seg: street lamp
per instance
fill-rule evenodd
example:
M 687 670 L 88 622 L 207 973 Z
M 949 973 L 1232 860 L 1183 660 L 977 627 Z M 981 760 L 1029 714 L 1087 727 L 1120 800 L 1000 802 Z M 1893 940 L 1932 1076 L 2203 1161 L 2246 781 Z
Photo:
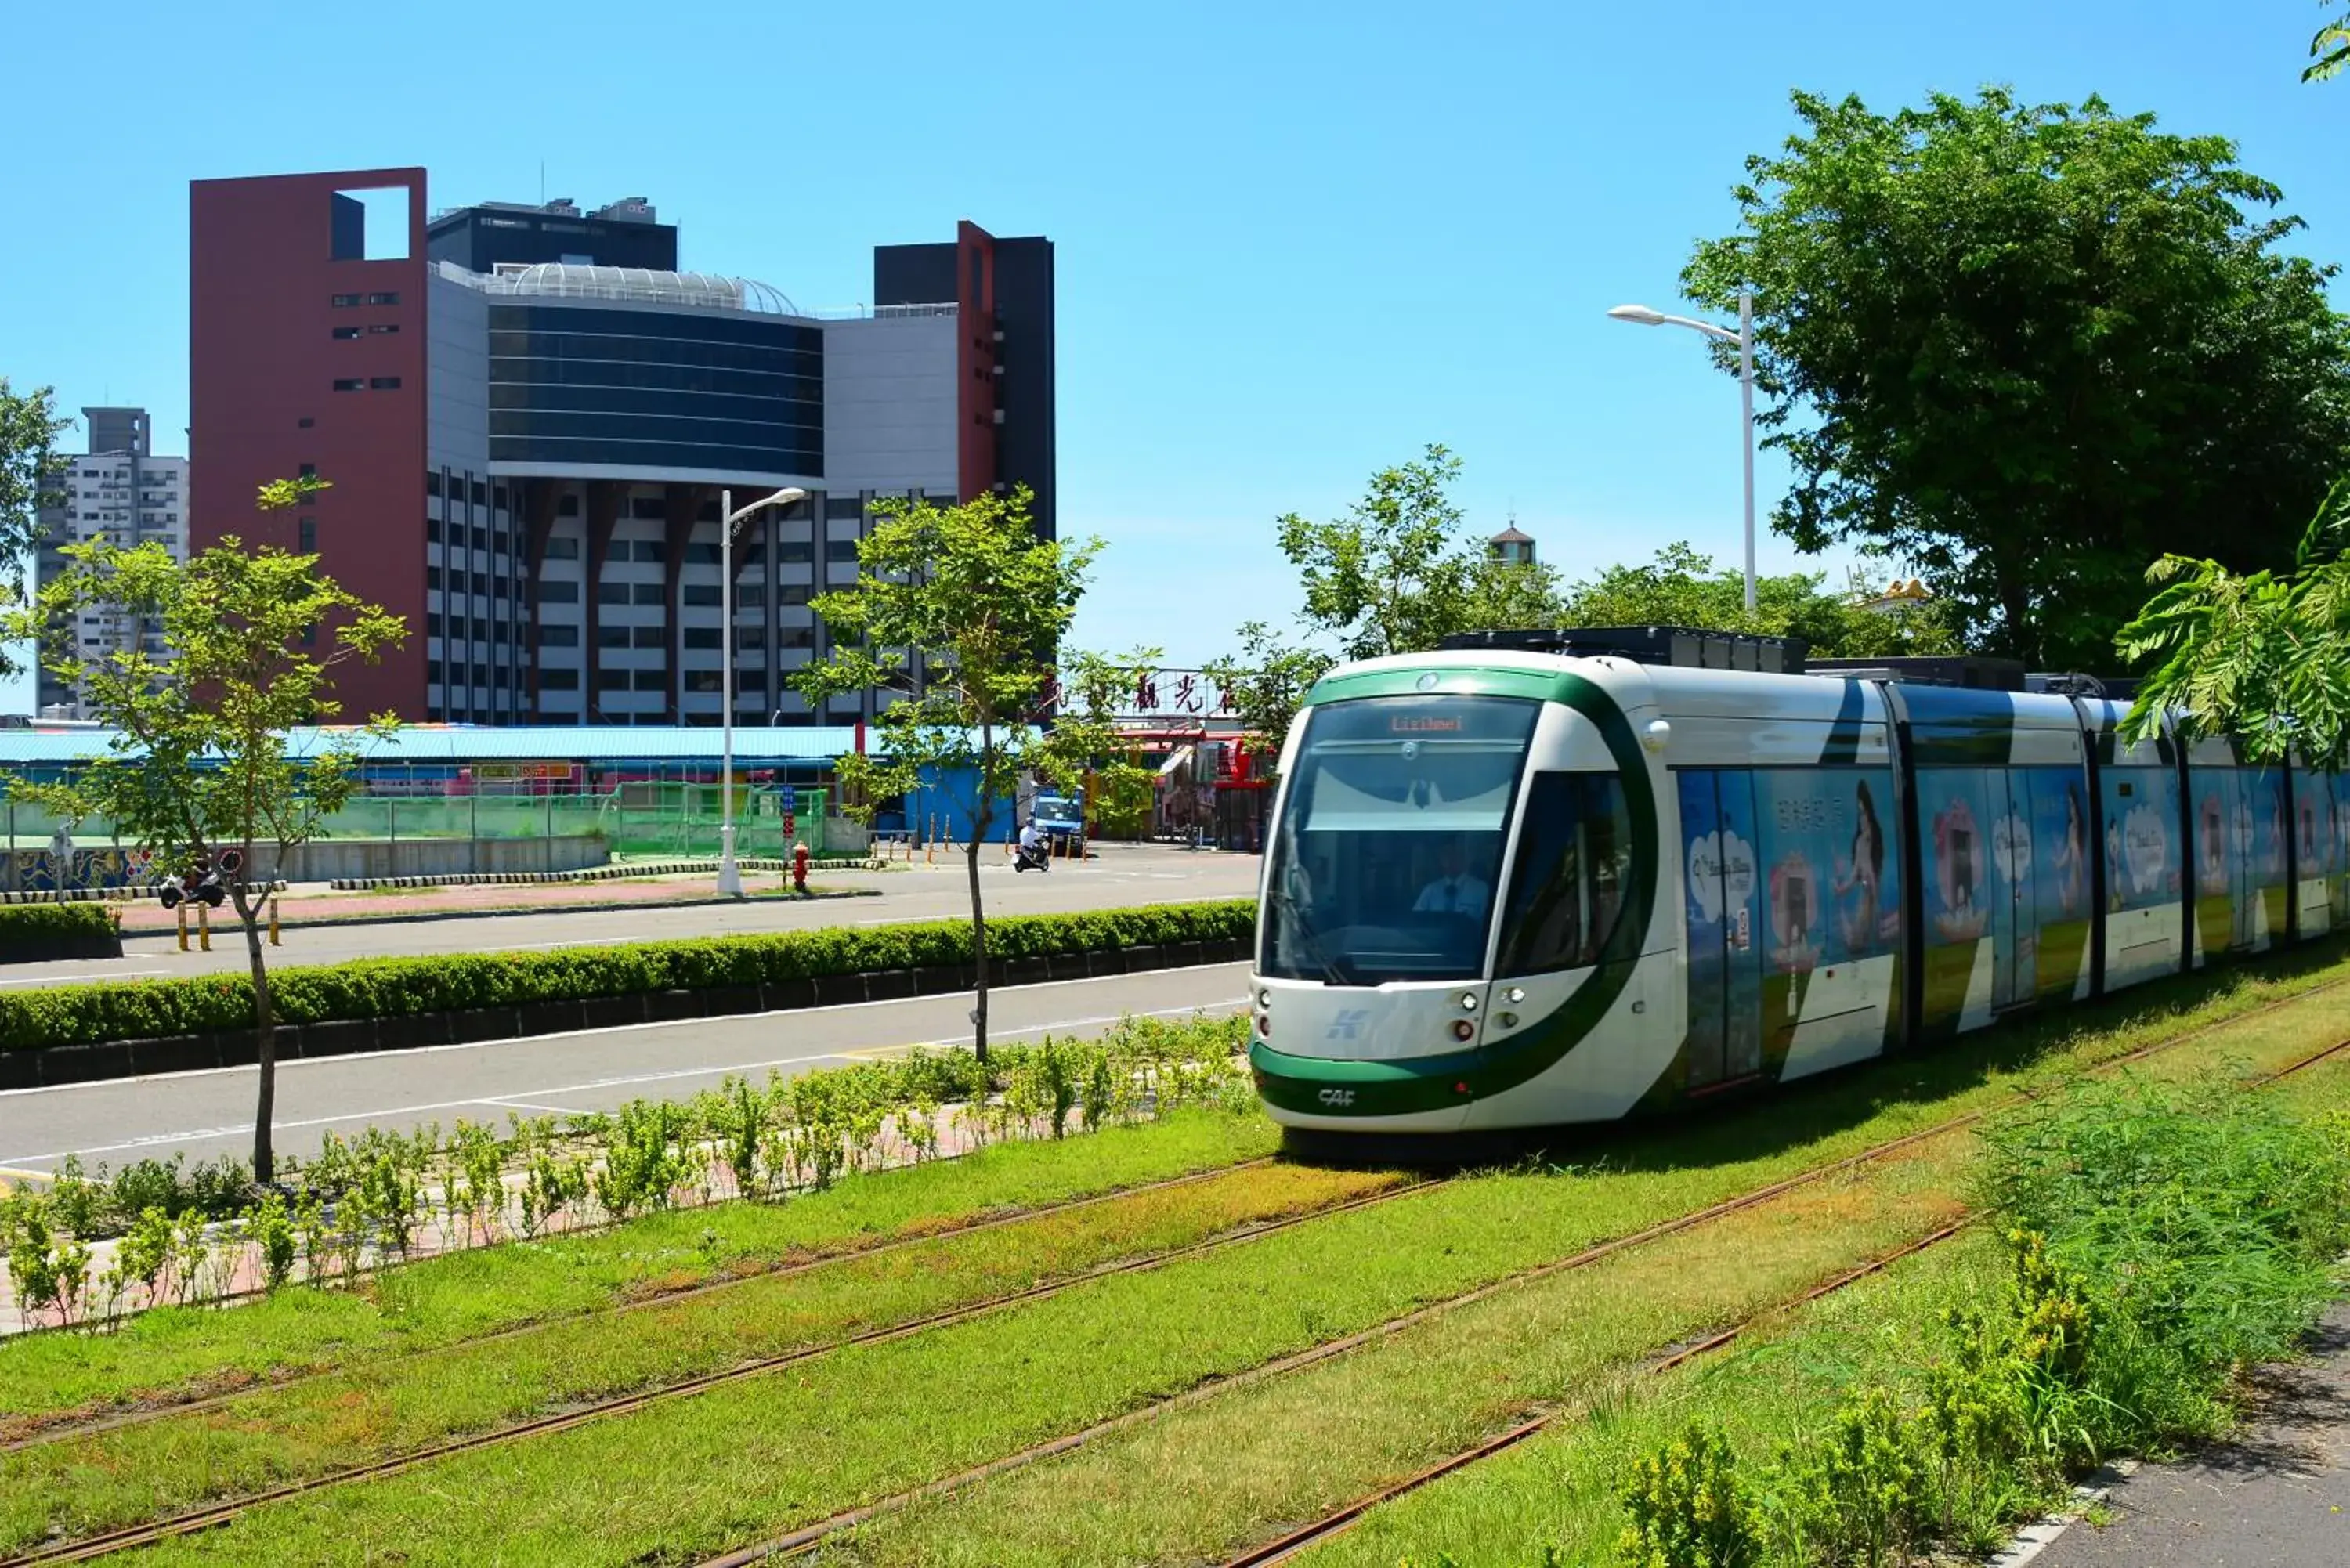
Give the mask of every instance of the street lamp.
M 732 786 L 733 761 L 732 732 L 733 724 L 733 597 L 732 540 L 738 523 L 768 505 L 786 505 L 806 498 L 808 493 L 800 487 L 785 487 L 736 511 L 732 508 L 731 489 L 722 491 L 721 518 L 722 567 L 722 855 L 715 890 L 722 896 L 741 897 L 743 887 L 736 859 Z
M 1608 310 L 1609 318 L 1638 325 L 1683 327 L 1739 346 L 1742 410 L 1745 429 L 1744 473 L 1745 527 L 1744 605 L 1750 615 L 1756 607 L 1754 499 L 1754 435 L 1752 313 L 1752 297 L 1750 291 L 1740 291 L 1740 326 L 1736 331 L 1708 322 L 1663 313 L 1643 305 L 1622 305 Z

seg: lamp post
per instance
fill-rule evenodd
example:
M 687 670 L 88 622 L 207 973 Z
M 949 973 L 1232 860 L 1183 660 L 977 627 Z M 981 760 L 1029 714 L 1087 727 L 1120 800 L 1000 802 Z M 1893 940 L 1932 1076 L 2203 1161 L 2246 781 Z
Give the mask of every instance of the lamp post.
M 806 498 L 808 493 L 800 487 L 785 487 L 736 511 L 732 508 L 731 489 L 722 492 L 721 515 L 722 572 L 722 854 L 715 889 L 722 896 L 741 897 L 743 889 L 736 857 L 732 789 L 733 705 L 732 540 L 738 522 L 766 506 L 789 504 Z
M 1607 312 L 1612 319 L 1647 326 L 1670 325 L 1689 328 L 1739 346 L 1742 413 L 1745 431 L 1744 469 L 1744 606 L 1750 614 L 1756 609 L 1753 380 L 1752 317 L 1753 298 L 1750 291 L 1740 291 L 1740 326 L 1736 331 L 1708 322 L 1663 313 L 1644 306 L 1624 304 Z

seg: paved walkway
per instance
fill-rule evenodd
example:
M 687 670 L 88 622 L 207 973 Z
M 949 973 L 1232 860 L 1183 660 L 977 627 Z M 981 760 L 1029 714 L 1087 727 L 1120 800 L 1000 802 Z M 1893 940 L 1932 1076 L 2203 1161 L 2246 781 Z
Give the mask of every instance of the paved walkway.
M 2241 1437 L 2181 1464 L 2143 1467 L 2114 1488 L 2106 1502 L 2114 1521 L 2102 1528 L 2078 1521 L 2032 1560 L 2033 1568 L 2340 1568 L 2350 1563 L 2350 1303 L 2337 1303 L 2324 1317 L 2314 1339 L 2313 1361 L 2267 1369 L 2258 1378 L 2258 1399 Z

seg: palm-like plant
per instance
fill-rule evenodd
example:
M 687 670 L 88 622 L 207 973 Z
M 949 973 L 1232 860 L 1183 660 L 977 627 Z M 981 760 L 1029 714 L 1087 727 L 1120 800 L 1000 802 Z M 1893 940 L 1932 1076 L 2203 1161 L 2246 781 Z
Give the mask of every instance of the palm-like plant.
M 2303 535 L 2290 574 L 2235 575 L 2215 562 L 2168 554 L 2148 567 L 2148 581 L 2164 585 L 2116 639 L 2123 657 L 2133 663 L 2151 656 L 2160 660 L 2140 685 L 2123 731 L 2134 742 L 2156 735 L 2167 712 L 2182 740 L 2220 733 L 2235 739 L 2250 761 L 2274 763 L 2293 753 L 2313 765 L 2339 769 L 2350 756 L 2350 481 L 2332 487 Z

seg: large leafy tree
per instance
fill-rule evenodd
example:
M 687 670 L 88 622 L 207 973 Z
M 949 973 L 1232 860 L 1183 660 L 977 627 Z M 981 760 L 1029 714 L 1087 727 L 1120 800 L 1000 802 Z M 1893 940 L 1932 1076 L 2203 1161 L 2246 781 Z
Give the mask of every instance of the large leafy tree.
M 1061 649 L 1101 542 L 1041 538 L 1028 514 L 1031 494 L 1024 486 L 1007 498 L 987 494 L 950 508 L 884 499 L 870 532 L 859 543 L 859 573 L 855 585 L 812 601 L 831 634 L 831 652 L 795 675 L 794 684 L 819 711 L 831 696 L 882 689 L 891 697 L 878 713 L 873 754 L 843 757 L 837 770 L 847 793 L 871 802 L 926 784 L 967 790 L 964 849 L 972 909 L 976 996 L 972 1017 L 976 1054 L 986 1059 L 989 964 L 979 857 L 1001 808 L 1030 774 L 1074 786 L 1091 773 L 1097 794 L 1124 795 L 1139 777 L 1106 716 L 1159 657 L 1152 649 L 1115 660 Z
M 1541 564 L 1507 564 L 1492 560 L 1450 493 L 1461 462 L 1441 444 L 1430 444 L 1419 460 L 1376 472 L 1360 500 L 1343 516 L 1319 522 L 1291 512 L 1275 522 L 1279 547 L 1299 572 L 1305 601 L 1299 621 L 1305 639 L 1293 640 L 1260 621 L 1239 628 L 1240 653 L 1207 666 L 1245 726 L 1278 748 L 1307 690 L 1336 662 L 1433 649 L 1446 635 L 1471 629 L 1555 624 L 1560 607 L 1556 572 Z
M 1951 654 L 1961 650 L 1940 604 L 1931 601 L 1887 612 L 1863 607 L 1860 591 L 1835 593 L 1826 589 L 1825 573 L 1758 577 L 1755 611 L 1744 608 L 1742 573 L 1722 567 L 1684 542 L 1666 546 L 1648 565 L 1612 566 L 1567 588 L 1564 624 L 1586 627 L 1669 625 L 1762 635 L 1801 637 L 1813 653 L 1827 658 Z
M 59 489 L 59 472 L 54 451 L 55 438 L 71 424 L 55 414 L 53 389 L 43 387 L 21 395 L 14 392 L 6 377 L 0 377 L 0 606 L 20 602 L 25 590 L 24 564 L 37 542 L 39 509 L 52 502 Z M 5 643 L 0 643 L 0 676 L 11 673 L 15 668 Z
M 1801 92 L 1794 99 L 1802 128 L 1777 154 L 1749 159 L 1739 233 L 1699 244 L 1683 279 L 1691 296 L 1721 307 L 1752 289 L 1768 441 L 1791 459 L 1795 479 L 1773 524 L 1806 552 L 1853 541 L 1907 558 L 1943 599 L 1969 643 L 2047 666 L 2095 667 L 2137 607 L 2145 563 L 2168 551 L 2211 555 L 2236 571 L 2283 557 L 2350 444 L 2350 335 L 2325 298 L 2328 270 L 2277 248 L 2298 221 L 2273 214 L 2281 192 L 2239 167 L 2229 140 L 2158 132 L 2151 116 L 2119 116 L 2095 97 L 2077 107 L 2027 105 L 1991 88 L 1970 101 L 1944 95 L 1891 115 Z
M 288 752 L 293 731 L 337 722 L 342 709 L 331 693 L 334 669 L 353 660 L 373 661 L 405 637 L 402 620 L 353 596 L 318 570 L 317 556 L 244 548 L 233 535 L 180 565 L 160 543 L 124 548 L 96 540 L 67 548 L 68 567 L 7 620 L 10 636 L 41 638 L 50 668 L 80 683 L 91 711 L 113 731 L 107 753 L 62 784 L 10 783 L 11 790 L 74 821 L 96 815 L 111 821 L 119 836 L 177 866 L 237 850 L 241 870 L 250 871 L 257 846 L 285 849 L 308 840 L 354 791 L 359 756 L 349 742 L 321 739 L 298 755 Z M 273 1176 L 275 1020 L 262 936 L 262 891 L 239 873 L 224 877 L 244 934 L 256 1012 L 259 1077 L 253 1163 L 256 1180 Z M 172 655 L 161 659 L 130 640 L 98 665 L 84 665 L 75 654 L 69 630 L 85 613 L 140 618 L 158 628 Z M 291 508 L 325 483 L 315 479 L 275 482 L 259 492 L 263 510 Z M 358 736 L 387 734 L 394 723 L 388 716 L 359 729 Z

